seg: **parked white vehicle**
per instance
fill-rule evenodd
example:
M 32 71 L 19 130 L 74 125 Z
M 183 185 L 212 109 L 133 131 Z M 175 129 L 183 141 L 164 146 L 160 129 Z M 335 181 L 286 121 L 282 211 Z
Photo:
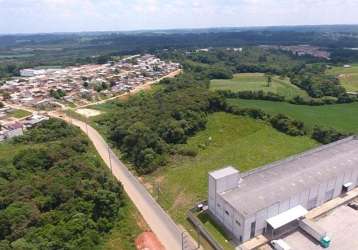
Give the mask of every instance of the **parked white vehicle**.
M 271 241 L 271 245 L 273 246 L 275 250 L 292 250 L 292 249 L 286 242 L 281 239 L 277 240 L 275 240 Z

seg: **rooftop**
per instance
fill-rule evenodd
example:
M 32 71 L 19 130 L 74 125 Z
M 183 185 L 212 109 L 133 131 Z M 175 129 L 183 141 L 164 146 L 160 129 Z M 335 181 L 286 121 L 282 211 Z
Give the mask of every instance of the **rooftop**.
M 240 172 L 236 169 L 230 166 L 228 167 L 214 171 L 209 173 L 214 179 L 219 179 L 223 177 L 227 177 L 226 176 L 238 173 Z
M 322 146 L 317 148 L 262 167 L 242 175 L 243 180 L 238 187 L 225 192 L 221 194 L 224 199 L 235 208 L 239 210 L 244 216 L 248 216 L 276 203 L 287 200 L 288 198 L 305 190 L 310 186 L 316 185 L 321 182 L 326 180 L 335 178 L 343 170 L 348 171 L 351 169 L 358 168 L 358 137 L 354 136 L 328 145 Z

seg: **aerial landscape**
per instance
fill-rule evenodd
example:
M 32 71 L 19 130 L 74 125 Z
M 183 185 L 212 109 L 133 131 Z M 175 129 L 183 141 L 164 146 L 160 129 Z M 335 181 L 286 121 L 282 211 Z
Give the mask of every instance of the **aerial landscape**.
M 0 0 L 0 177 L 0 250 L 265 250 L 358 250 L 358 94 L 358 4 L 353 1 L 328 0 L 311 3 L 304 1 L 188 1 L 138 0 L 134 1 L 54 0 Z

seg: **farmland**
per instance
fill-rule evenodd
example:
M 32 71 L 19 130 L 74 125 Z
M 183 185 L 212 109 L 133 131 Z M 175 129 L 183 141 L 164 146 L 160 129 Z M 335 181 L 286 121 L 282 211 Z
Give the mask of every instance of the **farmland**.
M 340 78 L 340 83 L 345 87 L 347 91 L 352 92 L 358 92 L 358 64 L 354 64 L 349 68 L 345 68 L 341 66 L 337 67 L 333 67 L 327 71 L 327 74 L 338 76 L 339 80 Z
M 281 113 L 295 119 L 304 122 L 309 128 L 313 128 L 316 125 L 333 128 L 342 132 L 349 132 L 358 133 L 358 103 L 317 106 L 296 105 L 288 103 L 280 103 L 268 101 L 254 100 L 246 100 L 237 99 L 228 101 L 232 104 L 237 105 L 241 108 L 252 108 L 261 109 L 266 112 L 273 114 Z
M 158 197 L 158 187 L 160 187 L 159 198 L 159 202 L 179 224 L 187 225 L 185 213 L 194 204 L 199 201 L 207 198 L 207 178 L 208 172 L 229 165 L 235 166 L 242 171 L 246 171 L 306 150 L 317 145 L 314 141 L 306 137 L 292 137 L 278 132 L 265 123 L 256 121 L 252 119 L 232 115 L 225 113 L 216 113 L 209 116 L 207 128 L 190 139 L 187 144 L 182 146 L 186 148 L 197 149 L 199 153 L 196 157 L 176 156 L 175 155 L 167 167 L 160 169 L 152 174 L 144 177 L 148 189 L 152 191 L 155 197 Z
M 291 99 L 296 96 L 308 97 L 307 93 L 294 85 L 290 83 L 288 78 L 284 78 L 282 79 L 277 76 L 273 76 L 270 86 L 267 86 L 267 82 L 264 74 L 258 73 L 243 73 L 241 74 L 236 74 L 233 79 L 227 80 L 212 80 L 210 85 L 211 90 L 230 90 L 234 92 L 245 91 L 257 91 L 272 92 L 284 96 L 288 99 Z

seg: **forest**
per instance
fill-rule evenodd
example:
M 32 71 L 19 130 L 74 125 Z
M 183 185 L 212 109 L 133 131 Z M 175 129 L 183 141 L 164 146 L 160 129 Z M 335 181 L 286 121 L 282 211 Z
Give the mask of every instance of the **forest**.
M 218 48 L 233 48 L 263 45 L 287 45 L 308 44 L 325 48 L 332 53 L 331 61 L 335 63 L 345 63 L 358 61 L 358 53 L 346 48 L 358 48 L 358 30 L 357 26 L 314 26 L 310 27 L 269 27 L 245 29 L 236 28 L 214 29 L 180 30 L 129 32 L 105 32 L 53 34 L 0 35 L 0 77 L 17 75 L 20 68 L 43 66 L 64 66 L 91 63 L 103 63 L 113 56 L 150 52 L 151 53 L 165 49 L 181 49 L 192 50 L 209 47 Z
M 23 135 L 6 144 L 0 145 L 0 249 L 24 249 L 28 250 L 49 249 L 74 249 L 94 249 L 102 243 L 105 236 L 121 217 L 120 209 L 124 204 L 124 196 L 122 187 L 111 176 L 85 136 L 77 129 L 58 120 L 52 119 L 30 130 Z

